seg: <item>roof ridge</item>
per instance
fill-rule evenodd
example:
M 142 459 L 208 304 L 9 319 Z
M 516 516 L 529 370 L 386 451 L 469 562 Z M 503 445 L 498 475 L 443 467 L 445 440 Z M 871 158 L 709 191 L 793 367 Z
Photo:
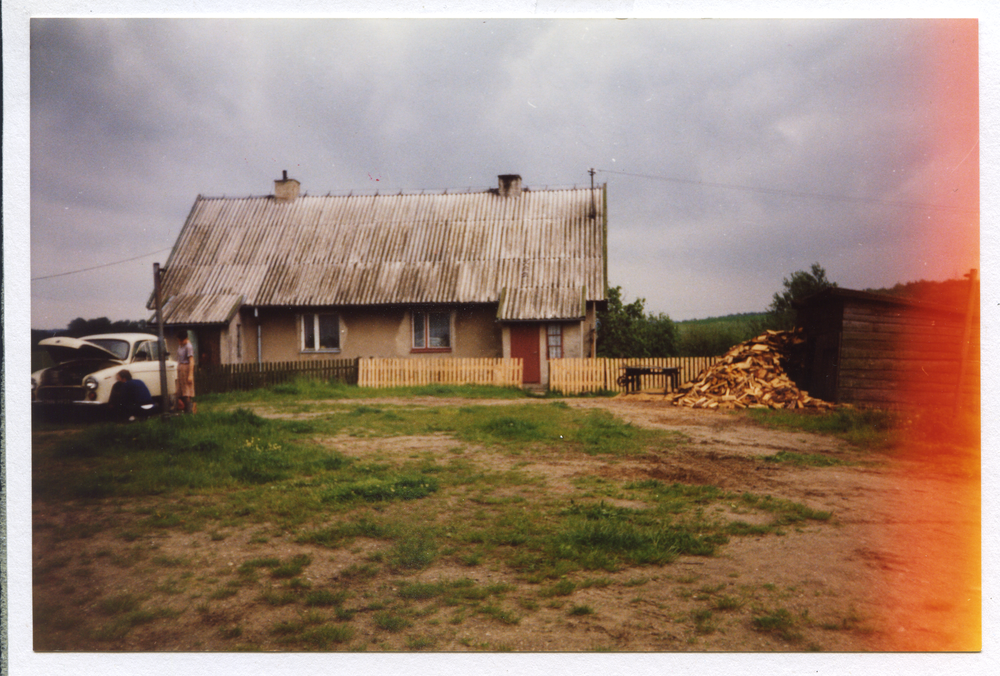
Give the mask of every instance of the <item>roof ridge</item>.
M 368 190 L 347 189 L 312 195 L 304 191 L 297 199 L 310 197 L 315 198 L 340 197 L 374 197 L 425 196 L 429 197 L 456 196 L 474 194 L 497 193 L 499 189 L 492 187 L 480 187 L 471 186 L 464 188 L 415 189 L 411 190 L 401 189 L 397 192 L 385 192 L 381 188 Z M 535 187 L 527 186 L 523 188 L 523 193 L 571 191 L 590 191 L 589 186 L 575 185 L 547 185 Z M 210 195 L 198 194 L 197 200 L 212 200 L 273 199 L 273 194 L 234 196 L 225 194 L 219 195 Z M 605 184 L 595 185 L 595 189 L 600 189 Z

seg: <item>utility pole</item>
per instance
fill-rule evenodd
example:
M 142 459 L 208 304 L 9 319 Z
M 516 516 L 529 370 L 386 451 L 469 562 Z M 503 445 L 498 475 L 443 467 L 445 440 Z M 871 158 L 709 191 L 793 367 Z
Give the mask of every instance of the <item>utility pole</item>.
M 166 363 L 166 346 L 164 336 L 164 328 L 162 314 L 161 291 L 161 271 L 159 263 L 154 263 L 154 290 L 156 317 L 158 329 L 158 350 L 160 369 L 161 417 L 165 420 L 169 415 L 169 399 Z
M 592 219 L 596 219 L 596 206 L 594 190 L 594 177 L 596 172 L 594 168 L 590 168 L 588 172 L 590 176 L 591 182 L 591 198 L 592 202 L 591 217 Z

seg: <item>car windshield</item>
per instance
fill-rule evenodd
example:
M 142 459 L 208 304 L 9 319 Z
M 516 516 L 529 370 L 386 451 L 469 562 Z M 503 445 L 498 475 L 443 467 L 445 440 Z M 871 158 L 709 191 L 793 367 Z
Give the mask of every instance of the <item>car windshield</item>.
M 130 344 L 126 340 L 108 339 L 102 339 L 95 338 L 86 341 L 99 346 L 112 353 L 116 358 L 125 361 L 128 357 L 130 348 Z

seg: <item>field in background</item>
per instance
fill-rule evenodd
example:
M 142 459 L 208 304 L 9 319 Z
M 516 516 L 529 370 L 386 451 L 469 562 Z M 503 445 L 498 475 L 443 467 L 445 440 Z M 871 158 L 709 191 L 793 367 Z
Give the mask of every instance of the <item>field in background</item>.
M 685 357 L 703 357 L 718 356 L 724 354 L 733 346 L 756 336 L 763 332 L 766 313 L 739 313 L 725 316 L 675 322 L 678 336 L 678 355 Z

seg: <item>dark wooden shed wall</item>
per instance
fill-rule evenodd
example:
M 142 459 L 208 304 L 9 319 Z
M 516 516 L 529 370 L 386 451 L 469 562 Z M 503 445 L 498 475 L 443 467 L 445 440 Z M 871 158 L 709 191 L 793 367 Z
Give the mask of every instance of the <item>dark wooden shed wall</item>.
M 804 330 L 806 340 L 804 386 L 812 396 L 839 403 L 884 407 L 924 405 L 953 406 L 958 381 L 965 324 L 965 312 L 841 289 L 832 289 L 804 301 L 798 309 L 799 323 Z M 971 327 L 962 404 L 979 406 L 979 334 L 977 317 Z

